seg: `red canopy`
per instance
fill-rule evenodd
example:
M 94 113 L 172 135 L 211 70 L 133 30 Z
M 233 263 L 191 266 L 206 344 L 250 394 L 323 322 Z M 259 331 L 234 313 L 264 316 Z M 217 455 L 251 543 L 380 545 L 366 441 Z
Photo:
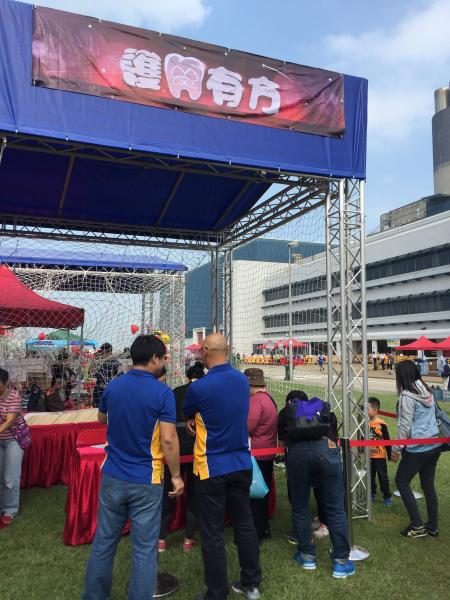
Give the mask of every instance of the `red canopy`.
M 201 344 L 196 344 L 194 343 L 187 347 L 186 346 L 186 350 L 193 351 L 201 350 L 202 346 Z
M 0 264 L 0 323 L 5 326 L 16 327 L 42 327 L 60 329 L 74 329 L 84 323 L 84 309 L 67 305 L 44 298 L 40 296 L 22 283 L 6 266 Z
M 438 350 L 450 351 L 450 336 L 441 342 L 437 343 L 435 349 Z
M 307 347 L 307 343 L 298 341 L 296 339 L 292 339 L 292 347 L 295 348 L 303 348 Z M 282 343 L 283 348 L 288 348 L 290 344 L 289 342 L 289 338 Z
M 443 349 L 437 347 L 438 345 L 430 340 L 424 336 L 420 336 L 416 341 L 406 345 L 400 346 L 395 347 L 395 350 L 411 350 L 415 351 L 420 350 L 432 350 Z

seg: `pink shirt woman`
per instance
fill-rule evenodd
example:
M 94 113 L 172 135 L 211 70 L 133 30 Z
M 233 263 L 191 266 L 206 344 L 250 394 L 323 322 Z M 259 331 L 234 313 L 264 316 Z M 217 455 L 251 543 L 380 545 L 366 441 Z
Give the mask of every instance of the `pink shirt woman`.
M 249 412 L 247 424 L 252 450 L 263 448 L 274 448 L 277 444 L 277 424 L 278 418 L 276 404 L 266 389 L 263 370 L 258 368 L 251 368 L 244 371 L 250 383 L 250 393 Z M 269 523 L 269 498 L 273 475 L 273 464 L 274 454 L 257 457 L 257 462 L 266 483 L 270 491 L 264 499 L 251 500 L 251 506 L 255 527 L 260 543 L 266 538 L 271 538 Z
M 9 525 L 16 515 L 19 508 L 21 464 L 24 452 L 13 435 L 12 428 L 24 419 L 21 414 L 21 400 L 19 395 L 15 390 L 11 390 L 7 387 L 9 375 L 5 369 L 0 368 L 0 522 L 3 527 Z

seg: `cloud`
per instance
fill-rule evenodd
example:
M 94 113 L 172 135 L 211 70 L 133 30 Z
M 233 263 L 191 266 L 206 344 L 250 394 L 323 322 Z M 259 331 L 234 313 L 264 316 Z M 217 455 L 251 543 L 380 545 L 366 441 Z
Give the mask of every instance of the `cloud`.
M 357 35 L 346 34 L 326 37 L 325 48 L 334 69 L 369 78 L 369 130 L 374 142 L 399 141 L 407 142 L 410 136 L 417 127 L 429 127 L 431 117 L 433 113 L 433 92 L 436 87 L 447 85 L 450 72 L 450 39 L 448 35 L 448 26 L 450 22 L 450 2 L 446 0 L 429 1 L 423 9 L 411 12 L 399 23 L 383 29 L 369 30 Z
M 200 26 L 208 16 L 212 9 L 203 0 L 98 0 L 94 3 L 90 0 L 40 0 L 39 5 L 50 7 L 126 24 L 143 27 L 164 32 L 171 32 L 187 26 Z

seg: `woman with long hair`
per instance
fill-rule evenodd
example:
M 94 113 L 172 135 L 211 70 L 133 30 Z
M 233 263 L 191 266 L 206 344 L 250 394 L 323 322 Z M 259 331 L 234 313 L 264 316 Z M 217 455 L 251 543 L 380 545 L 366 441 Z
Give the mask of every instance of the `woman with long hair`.
M 6 527 L 16 516 L 19 509 L 21 465 L 24 452 L 13 434 L 14 427 L 23 421 L 21 410 L 21 399 L 17 391 L 8 387 L 9 375 L 5 369 L 0 368 L 0 527 Z
M 410 518 L 410 524 L 400 532 L 402 536 L 412 538 L 438 535 L 438 501 L 434 483 L 436 467 L 441 451 L 440 444 L 416 444 L 403 446 L 403 452 L 401 445 L 392 448 L 392 461 L 397 462 L 401 458 L 395 481 L 406 509 Z M 439 433 L 435 412 L 435 401 L 429 388 L 422 380 L 418 366 L 410 360 L 404 360 L 397 365 L 396 374 L 397 389 L 399 394 L 398 411 L 398 439 L 418 439 L 438 437 Z M 410 486 L 410 482 L 416 474 L 419 474 L 420 482 L 425 497 L 428 519 L 425 524 L 422 520 L 416 500 Z

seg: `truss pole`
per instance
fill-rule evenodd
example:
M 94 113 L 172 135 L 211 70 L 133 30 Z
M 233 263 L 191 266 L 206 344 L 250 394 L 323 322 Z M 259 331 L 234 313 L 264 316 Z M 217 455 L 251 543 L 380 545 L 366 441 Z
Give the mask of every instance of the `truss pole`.
M 224 335 L 227 341 L 229 352 L 229 360 L 232 361 L 233 355 L 233 342 L 232 319 L 232 250 L 225 248 L 222 252 L 222 263 L 223 285 L 223 321 Z
M 181 309 L 176 313 L 179 317 L 179 322 L 177 327 L 178 331 L 178 336 L 175 337 L 179 340 L 178 354 L 180 381 L 181 385 L 185 383 L 184 343 L 186 330 L 185 313 L 185 276 L 180 273 L 176 280 L 176 296 L 182 304 Z
M 341 437 L 349 442 L 353 439 L 368 438 L 367 395 L 368 391 L 367 372 L 367 351 L 365 279 L 364 262 L 364 221 L 363 217 L 364 195 L 364 183 L 357 180 L 347 179 L 331 182 L 326 207 L 327 320 L 328 362 L 328 399 L 340 422 Z M 349 534 L 353 535 L 352 518 L 371 517 L 370 492 L 368 483 L 369 463 L 369 451 L 361 452 L 347 445 L 346 484 L 348 502 Z M 359 557 L 365 553 L 362 549 L 358 549 Z
M 339 270 L 340 292 L 340 315 L 341 343 L 340 345 L 342 401 L 342 429 L 344 438 L 349 438 L 350 434 L 350 407 L 348 401 L 348 364 L 347 329 L 348 325 L 347 320 L 347 310 L 346 261 L 346 245 L 345 241 L 346 231 L 345 217 L 346 219 L 345 204 L 345 184 L 344 180 L 339 180 L 339 251 L 340 257 Z
M 327 292 L 326 296 L 327 302 L 327 400 L 330 404 L 332 410 L 335 410 L 335 406 L 333 390 L 333 386 L 334 366 L 333 362 L 334 356 L 333 346 L 334 342 L 333 335 L 333 321 L 332 317 L 333 313 L 332 292 L 332 266 L 331 243 L 331 190 L 327 193 L 326 204 L 326 217 L 325 228 L 326 250 L 326 286 Z
M 7 144 L 7 139 L 6 137 L 2 137 L 1 139 L 0 152 L 0 166 L 3 158 L 4 152 Z
M 364 405 L 364 438 L 369 439 L 370 429 L 368 416 L 368 355 L 367 332 L 366 292 L 365 243 L 365 181 L 360 181 L 360 203 L 361 225 L 361 239 L 360 243 L 361 251 L 361 271 L 360 275 L 361 297 L 361 312 L 362 320 L 361 327 L 362 349 L 361 357 L 362 365 L 362 385 Z M 364 448 L 367 478 L 366 489 L 366 500 L 368 517 L 371 521 L 373 516 L 371 497 L 371 491 L 368 478 L 370 471 L 370 455 L 369 448 Z
M 219 283 L 220 279 L 219 266 L 219 251 L 217 246 L 210 254 L 211 266 L 211 327 L 213 332 L 219 332 Z

